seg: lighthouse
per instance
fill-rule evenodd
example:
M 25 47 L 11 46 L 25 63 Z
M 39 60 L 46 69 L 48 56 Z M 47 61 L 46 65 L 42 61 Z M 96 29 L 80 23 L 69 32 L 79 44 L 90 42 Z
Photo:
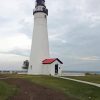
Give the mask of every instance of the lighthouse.
M 42 63 L 41 63 L 44 59 L 49 58 L 49 50 L 48 35 L 47 24 L 47 20 L 48 10 L 45 5 L 45 0 L 36 0 L 35 9 L 33 10 L 34 20 L 33 36 L 32 39 L 31 53 L 30 56 L 30 65 L 28 71 L 29 74 L 34 74 L 39 75 L 37 74 L 42 74 Z
M 35 75 L 57 75 L 59 74 L 60 76 L 61 72 L 61 66 L 63 63 L 57 58 L 50 58 L 49 55 L 49 49 L 48 34 L 47 22 L 48 10 L 46 7 L 45 2 L 45 0 L 36 0 L 35 5 L 35 9 L 33 10 L 34 20 L 33 34 L 32 41 L 31 51 L 30 58 L 30 62 L 28 70 L 28 74 Z

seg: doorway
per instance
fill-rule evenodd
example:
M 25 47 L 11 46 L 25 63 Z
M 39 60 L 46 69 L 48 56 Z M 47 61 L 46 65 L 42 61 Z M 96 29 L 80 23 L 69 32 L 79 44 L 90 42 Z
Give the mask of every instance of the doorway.
M 55 67 L 55 74 L 58 74 L 58 64 L 56 64 Z

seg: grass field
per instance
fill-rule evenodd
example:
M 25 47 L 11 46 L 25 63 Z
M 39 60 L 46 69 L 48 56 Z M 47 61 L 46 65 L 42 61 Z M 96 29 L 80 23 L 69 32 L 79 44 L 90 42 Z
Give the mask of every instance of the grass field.
M 30 76 L 32 77 L 27 78 L 33 82 L 46 86 L 56 89 L 60 90 L 66 94 L 67 95 L 74 97 L 79 98 L 79 100 L 100 100 L 100 88 L 99 88 L 92 86 L 84 84 L 71 81 L 57 78 L 52 77 L 40 76 L 34 76 L 36 77 Z
M 8 98 L 16 93 L 17 93 L 17 88 L 14 86 L 9 85 L 3 81 L 0 80 L 0 100 L 8 100 Z
M 81 80 L 85 81 L 92 82 L 100 84 L 100 75 L 87 75 L 85 76 L 78 76 L 68 77 L 71 78 Z
M 62 91 L 62 92 L 66 94 L 64 95 L 68 95 L 72 97 L 78 98 L 80 100 L 100 100 L 100 88 L 94 86 L 88 85 L 81 83 L 71 81 L 58 78 L 46 76 L 36 76 L 20 75 L 16 75 L 12 76 L 12 74 L 10 77 L 18 78 L 18 77 L 27 79 L 27 80 L 32 82 L 35 83 L 42 85 L 46 87 L 53 88 L 51 89 L 56 89 L 58 91 Z

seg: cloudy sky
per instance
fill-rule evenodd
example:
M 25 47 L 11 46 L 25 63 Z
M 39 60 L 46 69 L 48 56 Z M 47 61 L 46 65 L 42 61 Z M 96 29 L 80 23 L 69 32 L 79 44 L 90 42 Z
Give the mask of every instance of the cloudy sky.
M 46 0 L 46 3 L 48 10 L 49 8 L 48 25 L 49 42 L 50 48 L 50 52 L 52 58 L 57 57 L 61 59 L 64 63 L 63 68 L 66 70 L 95 70 L 100 71 L 100 0 Z M 35 0 L 0 0 L 0 67 L 1 69 L 5 69 L 6 67 L 11 68 L 11 69 L 16 67 L 19 68 L 22 64 L 23 60 L 28 59 L 30 54 L 31 44 L 33 26 L 34 20 L 33 22 L 33 17 L 32 13 L 34 6 L 34 4 Z

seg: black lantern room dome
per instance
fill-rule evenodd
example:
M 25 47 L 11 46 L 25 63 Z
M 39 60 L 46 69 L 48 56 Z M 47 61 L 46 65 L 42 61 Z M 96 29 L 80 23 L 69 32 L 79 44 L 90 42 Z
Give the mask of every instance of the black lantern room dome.
M 36 0 L 37 5 L 41 5 L 45 6 L 45 0 Z

